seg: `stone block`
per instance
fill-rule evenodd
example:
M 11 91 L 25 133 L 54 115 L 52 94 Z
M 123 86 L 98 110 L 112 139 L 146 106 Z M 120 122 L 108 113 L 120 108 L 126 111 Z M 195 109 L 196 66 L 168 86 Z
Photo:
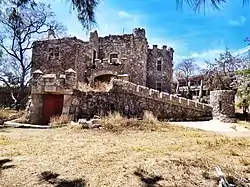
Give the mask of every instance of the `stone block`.
M 179 103 L 183 105 L 187 105 L 186 106 L 188 105 L 188 100 L 186 98 L 180 97 L 179 98 Z
M 164 102 L 169 101 L 170 101 L 170 94 L 163 92 L 160 93 L 160 99 L 161 97 L 162 101 L 166 101 Z
M 157 90 L 153 89 L 149 89 L 149 95 L 154 98 L 156 99 L 160 98 L 160 92 Z
M 170 94 L 170 101 L 177 103 L 179 103 L 179 97 L 178 97 L 174 95 Z

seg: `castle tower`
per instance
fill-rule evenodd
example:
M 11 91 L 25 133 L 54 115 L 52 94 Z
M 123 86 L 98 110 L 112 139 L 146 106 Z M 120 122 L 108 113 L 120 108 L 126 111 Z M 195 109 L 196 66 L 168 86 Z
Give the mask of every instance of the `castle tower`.
M 157 45 L 153 45 L 153 48 L 148 50 L 147 71 L 147 86 L 154 89 L 161 91 L 170 93 L 171 91 L 171 85 L 173 70 L 173 58 L 174 50 L 171 48 L 166 48 L 168 47 L 164 44 L 160 50 Z
M 138 80 L 135 82 L 138 84 L 146 86 L 147 70 L 147 50 L 148 42 L 147 42 L 145 29 L 141 28 L 135 28 L 133 31 L 133 36 L 132 34 L 133 40 L 132 42 L 133 46 L 133 52 L 135 56 L 134 63 L 137 63 L 135 64 L 131 64 L 132 67 L 133 65 L 133 71 L 131 76 L 136 77 L 138 77 Z M 138 76 L 139 75 L 141 76 Z

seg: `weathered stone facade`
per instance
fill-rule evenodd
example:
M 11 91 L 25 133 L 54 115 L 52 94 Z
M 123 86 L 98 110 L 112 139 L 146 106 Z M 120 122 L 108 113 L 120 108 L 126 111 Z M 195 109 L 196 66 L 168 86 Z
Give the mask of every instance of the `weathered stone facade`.
M 210 104 L 213 108 L 213 112 L 212 110 L 214 120 L 218 120 L 224 122 L 236 122 L 235 115 L 235 108 L 234 104 L 235 92 L 231 90 L 217 90 L 215 91 L 211 91 L 210 94 Z
M 106 115 L 110 112 L 116 111 L 128 117 L 137 117 L 142 118 L 144 111 L 151 111 L 158 119 L 165 120 L 198 120 L 204 117 L 211 117 L 211 107 L 208 105 L 177 97 L 168 93 L 162 92 L 129 82 L 126 82 L 121 80 L 115 79 L 113 81 L 113 85 L 112 89 L 107 92 L 88 92 L 90 93 L 76 91 L 72 97 L 79 99 L 79 114 L 78 118 L 84 117 L 85 118 L 91 118 L 97 114 L 101 116 Z M 75 111 L 74 106 L 70 111 Z
M 32 72 L 38 69 L 42 70 L 45 73 L 53 73 L 57 72 L 57 77 L 69 68 L 73 68 L 76 72 L 78 76 L 78 81 L 91 83 L 97 80 L 105 81 L 110 79 L 110 77 L 127 76 L 126 79 L 133 83 L 170 93 L 171 89 L 173 58 L 174 49 L 165 47 L 164 45 L 162 49 L 158 49 L 156 45 L 153 46 L 153 49 L 149 49 L 145 31 L 144 29 L 136 28 L 132 34 L 116 35 L 111 35 L 103 37 L 99 37 L 97 31 L 91 33 L 90 38 L 88 42 L 83 42 L 75 37 L 40 41 L 34 42 L 32 56 Z
M 73 115 L 74 119 L 85 118 L 90 118 L 96 115 L 105 115 L 111 112 L 117 111 L 126 116 L 131 117 L 142 117 L 144 111 L 150 111 L 160 119 L 189 120 L 197 120 L 203 117 L 211 117 L 212 108 L 208 105 L 183 98 L 179 98 L 170 94 L 152 89 L 126 81 L 117 79 L 112 80 L 112 88 L 106 91 L 96 92 L 91 91 L 87 92 L 82 92 L 77 89 L 77 75 L 75 71 L 71 69 L 65 71 L 65 75 L 60 75 L 58 79 L 55 74 L 43 74 L 40 70 L 33 73 L 32 90 L 31 89 L 32 97 L 29 119 L 31 123 L 40 124 L 44 121 L 43 119 L 47 109 L 44 105 L 44 99 L 47 94 L 54 95 L 62 95 L 63 97 L 61 114 Z

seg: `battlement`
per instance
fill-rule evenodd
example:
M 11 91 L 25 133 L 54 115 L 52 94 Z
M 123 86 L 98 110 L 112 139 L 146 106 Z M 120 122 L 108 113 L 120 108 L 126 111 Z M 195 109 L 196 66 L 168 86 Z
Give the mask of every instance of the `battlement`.
M 64 94 L 73 92 L 74 89 L 77 89 L 77 80 L 76 73 L 73 69 L 69 69 L 65 71 L 65 74 L 61 75 L 58 78 L 56 74 L 42 74 L 44 73 L 40 70 L 37 70 L 33 72 L 32 78 L 31 93 L 34 94 L 39 93 L 37 94 L 49 93 L 60 94 Z
M 145 29 L 141 28 L 135 28 L 133 31 L 134 38 L 135 37 L 140 37 L 145 38 L 146 36 L 146 34 Z
M 167 47 L 167 45 L 163 45 L 162 48 L 158 48 L 158 45 L 154 44 L 153 43 L 152 48 L 148 48 L 153 51 L 158 51 L 156 50 L 161 51 L 167 51 L 173 53 L 174 53 L 174 51 L 172 47 Z
M 149 88 L 126 81 L 121 80 L 117 79 L 113 79 L 113 88 L 109 91 L 113 91 L 117 92 L 120 91 L 132 94 L 134 94 L 143 98 L 150 98 L 156 101 L 164 102 L 169 103 L 175 105 L 180 105 L 185 108 L 190 108 L 194 110 L 201 111 L 206 111 L 210 112 L 212 111 L 212 107 L 210 105 L 191 100 L 174 95 L 163 92 L 159 92 L 158 90 L 150 89 Z
M 62 37 L 64 38 L 48 39 L 38 40 L 33 42 L 33 46 L 35 45 L 39 45 L 47 43 L 52 44 L 57 44 L 69 42 L 78 42 L 83 44 L 87 44 L 89 43 L 88 41 L 84 41 L 76 37 Z

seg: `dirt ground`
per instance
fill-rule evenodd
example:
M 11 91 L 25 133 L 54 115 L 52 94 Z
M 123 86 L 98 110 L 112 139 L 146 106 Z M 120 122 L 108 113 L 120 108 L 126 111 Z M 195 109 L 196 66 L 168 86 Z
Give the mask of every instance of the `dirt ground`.
M 250 138 L 238 138 L 226 137 L 212 133 L 205 132 L 176 126 L 166 125 L 166 128 L 155 131 L 128 130 L 120 132 L 110 132 L 103 130 L 86 130 L 70 127 L 66 127 L 54 129 L 20 129 L 8 128 L 0 129 L 0 186 L 7 187 L 17 186 L 34 187 L 38 186 L 47 187 L 67 187 L 88 186 L 95 187 L 103 186 L 116 187 L 120 186 L 129 187 L 143 186 L 147 187 L 162 186 L 166 187 L 179 186 L 187 187 L 192 186 L 218 186 L 218 177 L 215 171 L 215 166 L 220 166 L 222 170 L 226 175 L 236 177 L 250 178 Z M 250 186 L 248 183 L 244 186 Z

